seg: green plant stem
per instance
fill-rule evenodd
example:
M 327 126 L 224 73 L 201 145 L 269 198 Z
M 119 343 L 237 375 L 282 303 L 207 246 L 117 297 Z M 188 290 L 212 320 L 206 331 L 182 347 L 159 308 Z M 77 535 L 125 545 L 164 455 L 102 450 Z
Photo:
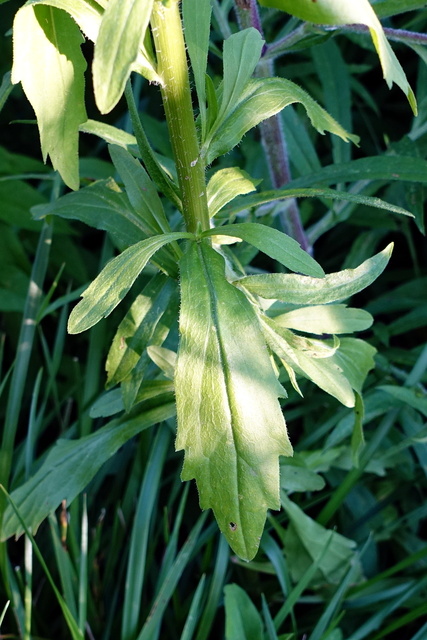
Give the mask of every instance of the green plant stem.
M 176 191 L 176 186 L 168 177 L 160 166 L 148 140 L 141 122 L 134 96 L 130 80 L 128 80 L 125 89 L 125 95 L 132 125 L 142 159 L 151 178 L 166 197 L 170 199 L 179 210 L 182 210 L 182 203 Z
M 186 54 L 178 0 L 171 0 L 166 6 L 159 0 L 155 0 L 151 22 L 158 64 L 158 72 L 162 80 L 161 93 L 176 165 L 183 207 L 182 211 L 187 231 L 194 233 L 209 229 L 209 218 L 206 193 L 205 168 L 200 155 L 192 105 Z
M 260 127 L 262 143 L 268 166 L 271 182 L 274 189 L 279 189 L 291 181 L 291 173 L 285 133 L 283 129 L 281 117 L 279 114 L 271 117 L 261 123 Z M 312 253 L 312 248 L 302 225 L 297 202 L 295 199 L 290 199 L 282 207 L 280 213 L 280 221 L 284 230 L 302 246 L 308 253 Z M 235 0 L 236 14 L 241 28 L 255 27 L 263 37 L 262 25 L 255 0 Z M 266 60 L 262 57 L 255 71 L 256 77 L 269 77 L 274 76 L 274 64 L 272 59 Z

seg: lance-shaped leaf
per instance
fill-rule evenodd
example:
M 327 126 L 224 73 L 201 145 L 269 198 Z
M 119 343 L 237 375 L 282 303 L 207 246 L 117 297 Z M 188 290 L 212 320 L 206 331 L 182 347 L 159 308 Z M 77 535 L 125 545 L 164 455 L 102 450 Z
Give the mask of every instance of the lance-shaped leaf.
M 65 11 L 71 15 L 79 26 L 84 35 L 93 41 L 96 40 L 103 12 L 102 3 L 93 2 L 90 0 L 29 0 L 25 6 L 45 5 Z
M 97 277 L 82 294 L 82 299 L 73 310 L 68 321 L 68 333 L 76 334 L 86 330 L 93 326 L 103 318 L 110 314 L 125 296 L 140 273 L 157 250 L 168 243 L 185 238 L 189 239 L 193 237 L 191 233 L 181 232 L 173 232 L 141 241 L 130 247 L 108 263 Z
M 210 179 L 207 185 L 207 194 L 209 213 L 211 218 L 229 202 L 239 195 L 246 194 L 256 190 L 256 187 L 262 180 L 252 178 L 244 171 L 237 167 L 227 167 L 216 171 Z
M 220 528 L 232 548 L 240 557 L 249 560 L 255 556 L 263 529 L 268 508 L 276 509 L 279 505 L 279 455 L 292 455 L 292 449 L 288 439 L 285 423 L 277 397 L 282 391 L 272 367 L 254 310 L 244 294 L 226 281 L 224 259 L 204 242 L 192 245 L 181 261 L 181 285 L 180 342 L 175 380 L 178 419 L 177 450 L 185 449 L 185 459 L 182 474 L 182 480 L 196 479 L 202 509 L 212 508 Z
M 394 81 L 400 87 L 407 97 L 415 116 L 417 112 L 416 99 L 403 70 L 386 38 L 381 25 L 371 5 L 368 0 L 297 0 L 260 0 L 260 4 L 285 11 L 301 19 L 318 24 L 334 25 L 353 24 L 364 24 L 368 26 L 382 66 L 384 77 L 390 89 Z
M 322 267 L 306 252 L 300 247 L 299 243 L 289 236 L 273 228 L 256 223 L 251 223 L 247 222 L 219 227 L 203 232 L 203 237 L 218 236 L 226 236 L 237 237 L 247 242 L 293 271 L 302 273 L 321 278 L 324 274 Z
M 303 105 L 313 126 L 322 134 L 327 131 L 339 136 L 346 141 L 358 142 L 359 138 L 346 132 L 314 99 L 296 84 L 283 78 L 261 78 L 249 80 L 230 107 L 223 115 L 219 114 L 203 142 L 201 154 L 205 159 L 206 164 L 210 164 L 215 158 L 229 151 L 240 142 L 246 132 L 264 120 L 276 114 L 289 105 L 297 102 Z
M 103 464 L 121 447 L 130 439 L 145 429 L 170 418 L 175 414 L 175 407 L 173 402 L 166 403 L 162 401 L 158 406 L 135 412 L 131 416 L 112 421 L 92 434 L 77 440 L 69 440 L 61 439 L 54 445 L 37 471 L 29 480 L 12 492 L 11 496 L 28 526 L 35 533 L 42 520 L 55 510 L 64 499 L 69 505 L 78 494 L 82 492 Z M 23 533 L 23 528 L 12 508 L 8 506 L 5 511 L 1 531 L 1 540 Z
M 329 274 L 322 278 L 315 278 L 293 274 L 270 274 L 255 276 L 247 276 L 237 281 L 239 285 L 244 287 L 249 291 L 267 299 L 278 299 L 290 304 L 300 305 L 323 304 L 345 300 L 370 285 L 384 270 L 390 258 L 394 243 L 390 243 L 383 251 L 365 261 L 358 267 L 354 269 L 348 269 Z
M 139 48 L 142 44 L 152 11 L 153 0 L 110 0 L 104 13 L 95 46 L 93 67 L 94 87 L 96 101 L 101 113 L 108 113 L 118 102 L 122 94 L 133 65 L 137 61 Z
M 332 334 L 336 335 L 365 330 L 371 326 L 373 321 L 371 314 L 362 309 L 349 308 L 341 304 L 333 304 L 331 305 L 318 305 L 299 308 L 274 317 L 274 322 L 283 327 L 317 335 L 326 334 Z
M 78 137 L 79 125 L 87 119 L 84 103 L 84 74 L 86 63 L 80 49 L 83 39 L 78 27 L 72 18 L 65 12 L 54 7 L 25 5 L 16 14 L 13 27 L 14 59 L 12 74 L 12 83 L 22 82 L 23 89 L 35 112 L 38 123 L 42 153 L 45 162 L 49 155 L 54 168 L 58 170 L 66 184 L 73 189 L 79 188 L 78 160 Z

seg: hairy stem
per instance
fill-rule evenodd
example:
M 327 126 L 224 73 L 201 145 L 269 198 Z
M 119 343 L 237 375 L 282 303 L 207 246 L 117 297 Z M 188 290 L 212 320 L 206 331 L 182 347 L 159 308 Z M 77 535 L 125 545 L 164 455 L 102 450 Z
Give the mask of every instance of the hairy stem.
M 166 6 L 159 0 L 155 0 L 151 23 L 158 64 L 158 72 L 162 80 L 161 90 L 164 108 L 177 170 L 182 202 L 182 210 L 187 230 L 193 233 L 209 229 L 209 217 L 207 203 L 204 164 L 201 159 L 193 112 L 187 63 L 179 6 L 179 0 L 171 0 Z

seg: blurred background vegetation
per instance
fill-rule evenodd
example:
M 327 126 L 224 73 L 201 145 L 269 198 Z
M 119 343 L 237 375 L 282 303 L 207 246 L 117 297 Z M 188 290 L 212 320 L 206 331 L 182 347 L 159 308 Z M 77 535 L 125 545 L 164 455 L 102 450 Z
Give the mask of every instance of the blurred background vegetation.
M 362 335 L 377 349 L 376 366 L 365 383 L 363 428 L 366 442 L 354 456 L 354 413 L 307 381 L 301 381 L 302 398 L 284 381 L 289 395 L 283 406 L 296 456 L 282 460 L 282 511 L 270 514 L 257 558 L 248 564 L 236 559 L 221 538 L 210 512 L 201 517 L 195 483 L 180 483 L 182 455 L 174 452 L 174 417 L 128 441 L 100 470 L 82 495 L 43 522 L 36 536 L 44 567 L 25 537 L 1 545 L 0 611 L 13 598 L 0 629 L 4 638 L 27 638 L 85 638 L 272 640 L 424 640 L 427 636 L 427 425 L 426 367 L 427 283 L 424 221 L 427 139 L 427 37 L 412 38 L 399 32 L 392 43 L 418 99 L 419 115 L 414 120 L 404 95 L 397 89 L 387 90 L 369 36 L 344 29 L 310 32 L 293 48 L 276 59 L 276 73 L 305 87 L 344 126 L 361 137 L 359 148 L 316 133 L 298 108 L 288 107 L 282 114 L 293 178 L 306 185 L 326 184 L 381 198 L 413 212 L 414 220 L 359 205 L 310 199 L 299 202 L 300 214 L 315 257 L 327 273 L 356 266 L 392 241 L 396 247 L 386 272 L 351 303 L 372 313 L 376 323 Z M 34 473 L 58 439 L 88 435 L 109 421 L 108 412 L 96 408 L 105 384 L 104 363 L 122 308 L 84 335 L 67 336 L 66 320 L 84 285 L 94 278 L 115 248 L 106 234 L 73 221 L 34 221 L 30 209 L 66 191 L 54 173 L 41 162 L 38 134 L 31 109 L 19 86 L 15 86 L 0 111 L 0 412 L 3 446 L 7 445 L 7 429 L 15 420 L 17 429 L 10 486 L 11 491 Z M 144 123 L 157 152 L 171 154 L 158 88 L 137 80 L 136 94 Z M 222 166 L 240 166 L 269 188 L 270 180 L 258 129 L 246 135 L 240 146 L 219 161 Z M 104 143 L 81 134 L 81 185 L 115 174 Z M 220 73 L 222 39 L 238 28 L 231 1 L 214 2 L 213 38 L 209 62 L 212 77 Z M 1 4 L 0 77 L 11 69 L 11 22 L 21 3 L 12 0 Z M 297 21 L 270 9 L 261 12 L 267 43 L 281 39 L 298 27 Z M 386 16 L 383 26 L 423 34 L 427 25 L 427 8 Z M 256 272 L 277 267 L 243 242 L 238 251 L 240 261 Z M 103 120 L 130 132 L 130 120 L 123 101 Z M 89 71 L 87 75 L 87 116 L 100 119 L 94 105 Z M 281 209 L 277 206 L 256 213 L 280 227 Z M 401 173 L 387 173 L 388 158 L 400 158 Z M 342 172 L 328 182 L 321 168 L 333 165 Z M 48 573 L 65 599 L 67 614 L 49 583 Z M 28 319 L 34 320 L 34 334 L 29 337 L 22 328 Z M 32 277 L 42 286 L 38 297 L 29 286 Z M 82 47 L 90 61 L 91 44 Z

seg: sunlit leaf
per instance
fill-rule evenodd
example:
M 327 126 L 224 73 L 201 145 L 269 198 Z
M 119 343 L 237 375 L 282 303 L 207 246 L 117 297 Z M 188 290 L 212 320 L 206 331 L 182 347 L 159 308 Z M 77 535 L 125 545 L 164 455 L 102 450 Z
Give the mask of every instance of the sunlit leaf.
M 68 324 L 68 331 L 74 334 L 87 330 L 113 311 L 127 293 L 136 279 L 155 252 L 168 243 L 185 238 L 192 238 L 192 234 L 183 232 L 176 232 L 153 237 L 132 245 L 118 256 L 110 261 L 98 276 L 82 294 L 82 299 L 71 313 Z
M 292 449 L 287 436 L 285 423 L 277 398 L 282 392 L 270 362 L 253 308 L 244 295 L 226 281 L 224 259 L 206 244 L 193 244 L 181 261 L 181 287 L 180 342 L 175 377 L 178 419 L 177 450 L 186 449 L 182 476 L 183 480 L 196 479 L 202 509 L 212 508 L 220 528 L 234 551 L 241 557 L 248 560 L 255 556 L 264 525 L 267 508 L 278 508 L 279 474 L 278 455 L 291 455 Z
M 73 19 L 64 11 L 52 7 L 40 5 L 24 5 L 15 16 L 13 31 L 14 61 L 12 71 L 12 80 L 14 84 L 21 82 L 25 93 L 35 112 L 38 123 L 42 153 L 45 162 L 49 155 L 55 169 L 59 171 L 65 183 L 72 189 L 79 189 L 78 162 L 78 137 L 79 125 L 87 119 L 84 103 L 84 74 L 86 63 L 80 49 L 83 39 L 80 31 Z
M 371 5 L 368 0 L 298 0 L 297 4 L 294 0 L 260 0 L 261 4 L 269 7 L 273 7 L 287 12 L 301 19 L 318 24 L 340 25 L 347 24 L 364 24 L 368 26 L 382 66 L 384 77 L 389 87 L 395 82 L 406 95 L 413 111 L 416 116 L 417 108 L 415 97 L 404 72 L 385 36 L 381 25 Z

